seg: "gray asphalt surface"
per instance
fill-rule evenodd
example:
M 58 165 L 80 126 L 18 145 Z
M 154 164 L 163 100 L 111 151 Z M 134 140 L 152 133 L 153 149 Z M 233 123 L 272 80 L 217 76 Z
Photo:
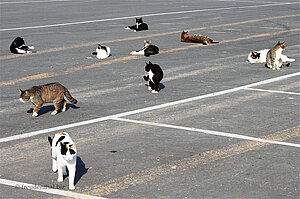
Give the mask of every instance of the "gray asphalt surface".
M 56 182 L 57 173 L 52 173 L 50 151 L 47 136 L 58 132 L 49 128 L 72 124 L 59 130 L 68 132 L 78 147 L 78 163 L 75 192 L 87 195 L 109 198 L 299 198 L 299 74 L 269 83 L 263 83 L 250 88 L 263 90 L 239 90 L 182 103 L 177 101 L 194 97 L 207 95 L 274 78 L 298 73 L 300 56 L 299 49 L 299 0 L 281 1 L 206 0 L 196 1 L 99 1 L 95 0 L 53 1 L 28 1 L 1 1 L 0 50 L 0 139 L 44 130 L 46 132 L 27 138 L 0 142 L 0 198 L 60 198 L 66 196 L 41 192 L 37 189 L 29 190 L 3 184 L 1 179 L 68 190 L 68 177 L 61 183 Z M 54 116 L 50 114 L 54 109 L 52 104 L 43 105 L 38 118 L 32 118 L 32 104 L 19 102 L 19 90 L 56 81 L 64 85 L 78 101 L 77 105 L 68 104 L 67 112 L 61 112 Z M 284 54 L 297 60 L 290 67 L 277 71 L 271 71 L 262 64 L 251 64 L 247 62 L 248 52 L 273 47 L 279 41 L 286 41 Z M 161 91 L 157 94 L 149 93 L 143 79 L 145 62 L 158 63 L 164 71 Z M 221 43 L 213 45 L 203 46 L 179 42 L 181 30 L 188 30 L 190 34 L 203 34 Z M 23 36 L 27 45 L 35 45 L 37 53 L 28 55 L 11 55 L 9 51 L 10 44 L 16 36 Z M 144 40 L 150 40 L 160 48 L 160 54 L 148 57 L 128 55 L 131 51 L 141 49 Z M 251 141 L 233 137 L 204 134 L 205 130 L 296 144 L 292 146 Z M 111 47 L 112 56 L 105 60 L 87 59 L 96 48 L 98 42 Z M 136 33 L 123 28 L 134 24 L 136 16 L 142 16 L 150 30 Z M 136 111 L 125 116 L 77 126 L 81 122 L 127 112 Z M 176 101 L 173 105 L 154 109 L 150 107 Z M 189 126 L 190 130 L 180 128 Z M 144 107 L 150 110 L 141 111 Z M 195 129 L 203 129 L 196 133 Z

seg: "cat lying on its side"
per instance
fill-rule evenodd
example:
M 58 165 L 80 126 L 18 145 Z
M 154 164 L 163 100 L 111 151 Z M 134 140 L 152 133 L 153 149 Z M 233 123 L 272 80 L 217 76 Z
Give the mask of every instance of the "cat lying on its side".
M 181 34 L 181 42 L 196 43 L 201 43 L 205 45 L 207 45 L 211 43 L 220 43 L 211 39 L 206 36 L 202 35 L 188 35 L 188 32 L 183 31 Z
M 104 59 L 110 56 L 111 54 L 110 47 L 99 44 L 98 45 L 97 49 L 96 47 L 96 52 L 93 52 L 92 55 L 97 55 L 95 56 L 99 59 Z
M 266 63 L 267 61 L 267 56 L 268 52 L 272 49 L 262 49 L 264 50 L 250 52 L 248 56 L 248 61 L 251 63 Z M 276 50 L 278 55 L 277 60 L 278 58 L 278 64 L 280 59 L 281 59 L 281 63 L 288 62 L 293 62 L 296 60 L 291 58 L 290 58 L 285 55 L 282 54 L 282 52 L 284 48 L 284 42 L 283 44 L 282 42 L 283 46 L 281 47 L 280 46 L 281 43 L 279 42 L 275 47 L 277 46 L 277 50 L 275 49 L 273 49 L 273 53 L 277 53 L 275 52 Z M 277 69 L 275 68 L 277 67 L 272 67 L 273 70 Z M 279 50 L 280 49 L 278 48 L 282 48 L 282 50 Z M 267 66 L 267 67 L 271 68 L 268 66 Z M 278 51 L 282 51 L 280 52 Z
M 32 116 L 37 117 L 38 116 L 38 112 L 44 103 L 54 103 L 55 109 L 51 114 L 54 115 L 59 111 L 62 105 L 63 105 L 62 111 L 66 111 L 66 107 L 67 103 L 63 96 L 65 96 L 71 103 L 76 104 L 77 100 L 73 98 L 67 88 L 64 87 L 64 86 L 57 82 L 53 83 L 39 86 L 34 86 L 31 88 L 24 91 L 20 89 L 20 96 L 19 100 L 24 103 L 30 100 L 34 104 L 34 108 Z
M 140 18 L 136 18 L 136 24 L 132 26 L 129 26 L 125 27 L 125 29 L 130 30 L 134 30 L 134 32 L 146 30 L 148 30 L 148 26 L 147 24 L 143 22 L 142 17 Z
M 57 132 L 53 138 L 49 137 L 48 135 L 48 140 L 52 149 L 51 148 L 52 164 L 52 168 L 53 172 L 58 172 L 58 177 L 57 181 L 62 183 L 63 179 L 63 175 L 67 175 L 67 170 L 68 168 L 69 178 L 69 187 L 70 191 L 75 189 L 74 183 L 76 170 L 77 154 L 76 144 L 73 142 L 68 133 L 64 132 Z
M 35 48 L 33 47 L 35 46 L 26 46 L 25 43 L 24 39 L 20 37 L 16 37 L 18 38 L 15 38 L 13 42 L 11 43 L 10 48 L 11 53 L 18 54 L 32 53 L 34 51 L 29 51 Z
M 151 93 L 158 93 L 159 89 L 159 84 L 163 77 L 163 72 L 159 65 L 155 64 L 152 64 L 149 60 L 149 63 L 146 63 L 145 69 L 146 75 L 145 77 L 144 75 L 144 80 L 149 82 L 148 86 L 148 90 L 151 91 L 153 92 Z
M 133 51 L 129 54 L 134 55 L 143 55 L 147 57 L 151 55 L 154 55 L 159 53 L 159 48 L 156 46 L 152 44 L 152 41 L 148 41 L 144 40 L 144 47 L 141 49 L 137 51 Z

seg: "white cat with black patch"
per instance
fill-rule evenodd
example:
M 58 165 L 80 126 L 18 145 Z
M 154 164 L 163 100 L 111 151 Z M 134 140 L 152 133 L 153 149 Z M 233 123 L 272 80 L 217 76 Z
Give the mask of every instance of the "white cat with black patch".
M 67 175 L 67 170 L 68 168 L 69 178 L 69 187 L 70 191 L 75 189 L 74 183 L 76 170 L 77 154 L 76 144 L 73 142 L 68 133 L 64 132 L 59 132 L 57 133 L 56 133 L 53 139 L 49 136 L 48 139 L 52 148 L 51 152 L 52 156 L 52 169 L 54 172 L 58 171 L 58 177 L 57 181 L 62 183 L 63 179 L 63 175 Z
M 111 54 L 111 52 L 110 47 L 99 44 L 98 45 L 97 49 L 96 47 L 96 52 L 91 53 L 94 55 L 97 55 L 95 56 L 99 59 L 103 59 L 108 58 Z
M 266 63 L 267 55 L 267 53 L 271 50 L 269 49 L 265 49 L 258 51 L 254 51 L 250 52 L 248 56 L 248 60 L 251 64 L 258 63 Z M 295 59 L 287 57 L 286 55 L 281 54 L 282 63 L 283 62 L 294 62 L 295 60 Z
M 148 90 L 152 92 L 153 93 L 158 93 L 159 91 L 159 84 L 163 77 L 163 72 L 160 66 L 156 64 L 152 64 L 149 60 L 149 63 L 146 63 L 145 69 L 146 75 L 144 76 L 144 80 L 149 82 L 148 86 Z

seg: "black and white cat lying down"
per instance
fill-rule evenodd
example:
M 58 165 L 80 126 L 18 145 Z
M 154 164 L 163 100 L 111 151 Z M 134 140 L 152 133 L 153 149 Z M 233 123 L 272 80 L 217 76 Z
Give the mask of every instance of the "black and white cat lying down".
M 29 51 L 35 48 L 33 47 L 35 46 L 26 46 L 25 43 L 24 39 L 20 37 L 16 37 L 18 38 L 15 38 L 13 42 L 11 43 L 10 48 L 11 53 L 18 54 L 32 53 L 34 51 Z
M 156 64 L 152 64 L 149 60 L 149 63 L 146 63 L 145 69 L 146 75 L 145 77 L 144 75 L 144 80 L 149 82 L 148 86 L 148 90 L 151 91 L 153 92 L 151 93 L 158 93 L 159 89 L 159 84 L 163 77 L 163 72 L 160 66 Z
M 136 18 L 136 24 L 132 26 L 129 26 L 125 27 L 125 29 L 130 30 L 134 30 L 135 32 L 139 31 L 148 30 L 148 26 L 147 24 L 143 22 L 142 17 L 140 18 Z
M 156 46 L 152 44 L 152 41 L 148 41 L 144 40 L 144 47 L 141 49 L 137 51 L 133 51 L 129 54 L 134 55 L 143 55 L 147 57 L 151 55 L 154 55 L 159 53 L 159 48 Z

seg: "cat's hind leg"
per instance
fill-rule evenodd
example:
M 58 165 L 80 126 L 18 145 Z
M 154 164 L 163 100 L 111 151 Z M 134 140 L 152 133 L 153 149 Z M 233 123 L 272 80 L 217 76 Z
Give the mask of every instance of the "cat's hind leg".
M 67 107 L 67 103 L 65 99 L 63 101 L 63 106 L 62 111 L 65 112 Z
M 51 115 L 56 115 L 60 109 L 62 105 L 63 102 L 54 102 L 54 105 L 55 109 L 52 113 L 51 111 Z

